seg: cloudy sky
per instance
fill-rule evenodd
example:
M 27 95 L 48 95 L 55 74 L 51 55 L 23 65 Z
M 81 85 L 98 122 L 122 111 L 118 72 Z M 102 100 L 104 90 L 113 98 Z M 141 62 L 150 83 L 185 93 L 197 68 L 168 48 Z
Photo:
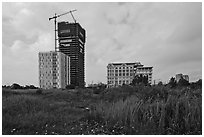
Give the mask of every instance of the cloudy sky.
M 153 66 L 153 79 L 157 80 L 161 79 L 163 82 L 167 82 L 169 78 L 178 73 L 188 74 L 191 81 L 195 81 L 202 77 L 202 3 L 112 3 L 47 3 L 4 3 L 2 5 L 2 84 L 10 85 L 15 82 L 22 85 L 31 84 L 38 86 L 38 52 L 54 50 L 54 34 L 53 30 L 54 26 L 54 21 L 48 21 L 48 18 L 53 16 L 55 12 L 60 14 L 73 9 L 78 9 L 73 13 L 76 19 L 86 31 L 87 35 L 85 53 L 85 79 L 87 84 L 92 83 L 102 82 L 106 83 L 106 67 L 108 63 L 115 62 L 140 62 L 146 66 Z M 58 21 L 73 21 L 70 15 L 61 16 Z

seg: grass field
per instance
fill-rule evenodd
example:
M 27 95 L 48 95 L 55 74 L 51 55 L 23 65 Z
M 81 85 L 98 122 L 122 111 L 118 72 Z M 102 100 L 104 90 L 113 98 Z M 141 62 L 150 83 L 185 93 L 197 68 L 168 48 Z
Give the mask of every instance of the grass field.
M 83 134 L 140 134 L 144 135 L 151 134 L 194 134 L 198 135 L 202 134 L 202 89 L 195 89 L 193 90 L 188 88 L 178 89 L 169 89 L 163 86 L 151 87 L 136 87 L 125 86 L 118 88 L 106 89 L 98 94 L 92 94 L 95 92 L 91 89 L 61 90 L 43 90 L 42 94 L 36 94 L 36 90 L 16 90 L 2 89 L 2 131 L 3 135 L 20 134 L 27 134 L 31 135 L 38 134 L 43 135 L 50 134 L 57 135 L 72 134 L 76 135 Z

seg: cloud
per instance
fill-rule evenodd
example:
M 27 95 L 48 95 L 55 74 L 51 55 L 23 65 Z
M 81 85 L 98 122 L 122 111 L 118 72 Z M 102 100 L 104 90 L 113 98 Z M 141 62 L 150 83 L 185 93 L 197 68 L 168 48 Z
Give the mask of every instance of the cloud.
M 22 75 L 21 78 L 15 78 L 16 82 L 26 83 L 26 78 L 28 82 L 38 84 L 38 60 L 37 55 L 39 51 L 48 51 L 54 49 L 54 33 L 53 31 L 54 25 L 53 21 L 48 21 L 48 18 L 54 15 L 54 13 L 60 14 L 73 9 L 78 9 L 73 13 L 75 18 L 86 30 L 87 35 L 85 49 L 86 82 L 91 84 L 91 81 L 99 81 L 106 82 L 106 67 L 108 63 L 115 62 L 132 62 L 139 61 L 146 66 L 154 66 L 154 79 L 160 79 L 167 81 L 169 77 L 174 76 L 177 72 L 189 74 L 191 81 L 196 80 L 201 77 L 202 59 L 202 11 L 202 3 L 136 3 L 132 2 L 124 3 L 85 3 L 2 3 L 2 21 L 3 63 L 3 83 L 13 81 L 13 75 Z M 58 21 L 66 20 L 71 22 L 73 20 L 70 15 L 66 15 L 59 18 Z M 26 70 L 19 66 L 19 64 L 26 67 Z
M 53 49 L 51 45 L 54 47 L 54 43 L 53 45 L 52 42 L 51 35 L 46 33 L 42 33 L 38 38 L 36 42 L 32 44 L 28 45 L 22 41 L 18 40 L 14 41 L 14 44 L 10 47 L 3 44 L 2 53 L 3 57 L 2 58 L 2 66 L 3 82 L 7 84 L 18 83 L 23 85 L 27 84 L 31 84 L 38 85 L 38 53 L 44 51 L 49 51 Z

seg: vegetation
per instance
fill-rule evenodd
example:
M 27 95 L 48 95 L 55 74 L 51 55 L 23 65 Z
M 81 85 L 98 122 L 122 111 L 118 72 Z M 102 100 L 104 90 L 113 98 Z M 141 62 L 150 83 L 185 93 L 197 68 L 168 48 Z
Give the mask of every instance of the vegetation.
M 60 134 L 107 134 L 111 135 L 122 134 L 140 134 L 144 135 L 151 134 L 161 134 L 165 135 L 170 134 L 191 134 L 202 135 L 202 81 L 198 81 L 187 86 L 179 86 L 171 87 L 170 84 L 165 85 L 161 84 L 153 86 L 146 86 L 140 83 L 134 86 L 126 85 L 116 88 L 111 88 L 107 89 L 103 88 L 71 89 L 61 90 L 57 89 L 49 90 L 36 89 L 30 90 L 19 90 L 3 89 L 2 94 L 2 133 L 5 134 Z
M 22 86 L 16 83 L 13 83 L 11 86 L 3 85 L 2 88 L 7 89 L 38 89 L 38 87 L 36 87 L 33 85 L 28 85 Z
M 68 85 L 67 84 L 66 89 L 75 89 L 75 86 L 72 84 Z
M 42 89 L 37 89 L 36 92 L 36 94 L 42 94 Z
M 115 102 L 111 102 L 109 103 L 105 102 L 101 102 L 101 103 L 97 105 L 94 111 L 92 111 L 92 115 L 96 120 L 104 125 L 109 127 L 108 129 L 113 131 L 117 134 L 201 134 L 202 126 L 202 109 L 201 90 L 194 91 L 185 89 L 171 91 L 167 91 L 167 93 L 163 93 L 163 89 L 153 88 L 144 96 L 140 96 L 144 93 L 140 93 L 129 96 L 125 99 L 121 99 Z
M 148 85 L 148 76 L 144 74 L 138 74 L 140 75 L 136 75 L 133 80 L 131 84 L 132 85 L 141 84 Z

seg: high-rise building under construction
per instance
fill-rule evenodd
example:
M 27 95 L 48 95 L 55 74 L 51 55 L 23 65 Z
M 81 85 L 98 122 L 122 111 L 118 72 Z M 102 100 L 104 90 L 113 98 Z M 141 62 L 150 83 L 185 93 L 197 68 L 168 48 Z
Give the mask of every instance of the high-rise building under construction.
M 70 72 L 71 84 L 75 86 L 82 87 L 86 86 L 85 85 L 85 78 L 84 74 L 85 68 L 85 60 L 84 62 L 85 56 L 85 47 L 84 49 L 85 44 L 86 34 L 85 29 L 83 29 L 79 23 L 60 22 L 58 22 L 58 35 L 59 47 L 59 51 L 69 56 L 70 58 Z

